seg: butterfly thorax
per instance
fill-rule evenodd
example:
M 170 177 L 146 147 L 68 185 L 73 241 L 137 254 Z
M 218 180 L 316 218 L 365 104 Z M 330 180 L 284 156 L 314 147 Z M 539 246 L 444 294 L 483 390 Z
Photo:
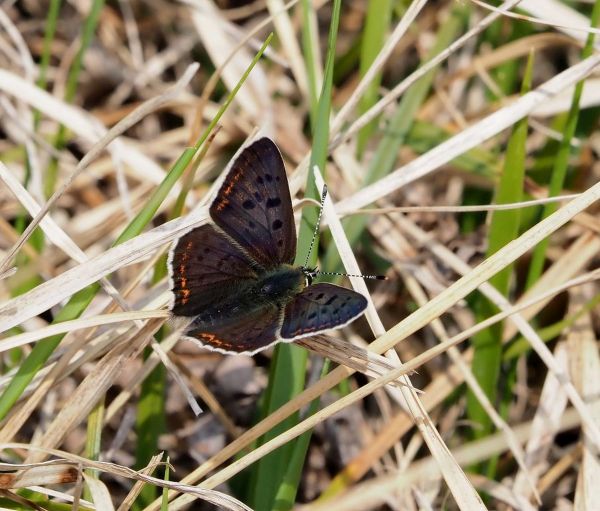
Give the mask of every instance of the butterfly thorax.
M 231 293 L 225 292 L 225 296 L 215 293 L 215 300 L 207 307 L 202 310 L 194 322 L 196 327 L 200 324 L 213 325 L 228 321 L 235 316 L 250 314 L 254 311 L 263 307 L 269 303 L 281 308 L 291 301 L 295 296 L 303 290 L 306 284 L 306 278 L 302 268 L 283 264 L 275 269 L 258 274 L 257 278 L 239 284 L 239 288 L 231 289 Z
M 285 264 L 269 272 L 265 272 L 258 281 L 254 291 L 267 300 L 278 303 L 286 303 L 294 296 L 301 292 L 307 283 L 302 268 Z

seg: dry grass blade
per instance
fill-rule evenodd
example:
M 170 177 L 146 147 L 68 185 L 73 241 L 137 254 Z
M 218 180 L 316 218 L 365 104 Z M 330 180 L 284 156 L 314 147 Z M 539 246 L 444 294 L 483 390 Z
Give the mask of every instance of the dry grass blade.
M 110 249 L 103 253 L 45 283 L 38 286 L 31 291 L 7 302 L 0 306 L 0 319 L 2 332 L 44 311 L 92 283 L 107 275 L 152 253 L 159 247 L 179 237 L 192 226 L 202 224 L 206 219 L 205 213 L 200 212 L 195 217 L 189 216 L 169 222 Z
M 162 324 L 162 320 L 151 320 L 136 336 L 133 341 L 116 346 L 104 356 L 102 360 L 96 364 L 93 370 L 79 386 L 51 423 L 41 438 L 34 445 L 40 449 L 32 453 L 29 462 L 41 461 L 46 455 L 44 450 L 51 449 L 63 442 L 65 434 L 75 425 L 84 420 L 99 400 L 103 398 L 106 392 L 129 359 L 138 356 L 143 348 L 147 345 L 151 337 Z
M 145 481 L 138 480 L 133 486 L 127 496 L 123 499 L 121 503 L 117 509 L 117 511 L 125 511 L 129 510 L 142 490 L 145 484 Z M 150 462 L 146 468 L 140 471 L 142 473 L 146 475 L 151 475 L 160 464 L 163 457 L 163 453 L 159 453 L 151 458 Z
M 304 506 L 299 506 L 298 510 L 307 511 L 325 511 L 331 509 L 343 511 L 353 511 L 374 509 L 383 503 L 386 495 L 407 488 L 416 481 L 420 479 L 433 477 L 437 470 L 435 462 L 432 458 L 425 458 L 412 464 L 409 471 L 397 471 L 367 482 L 357 485 L 335 500 Z M 485 439 L 467 444 L 451 451 L 455 458 L 460 464 L 465 466 L 476 463 L 503 452 L 506 448 L 502 433 L 497 433 Z M 580 425 L 579 417 L 573 408 L 563 414 L 560 423 L 560 431 L 566 431 Z M 516 437 L 522 442 L 531 435 L 531 422 L 526 422 L 513 427 Z
M 575 198 L 580 194 L 571 194 L 558 197 L 550 197 L 543 199 L 537 199 L 512 203 L 481 205 L 457 206 L 415 206 L 395 207 L 373 208 L 362 208 L 347 215 L 366 214 L 375 215 L 393 213 L 407 213 L 430 212 L 442 213 L 447 212 L 461 213 L 468 212 L 493 211 L 499 211 L 517 209 L 558 202 L 564 202 Z
M 251 60 L 252 56 L 245 48 L 239 48 L 236 41 L 237 37 L 233 36 L 228 28 L 229 22 L 221 19 L 215 6 L 207 1 L 201 0 L 190 7 L 191 19 L 197 32 L 213 62 L 220 64 L 227 60 L 227 66 L 222 69 L 222 78 L 230 90 L 235 87 Z M 240 103 L 244 110 L 260 120 L 261 125 L 272 125 L 272 120 L 268 118 L 268 114 L 272 109 L 269 104 L 271 99 L 261 92 L 267 89 L 266 76 L 259 65 L 254 70 L 247 83 L 236 97 L 236 101 Z M 226 57 L 233 54 L 231 61 Z
M 125 322 L 129 322 L 143 319 L 162 318 L 169 318 L 169 313 L 165 310 L 153 310 L 149 311 L 133 311 L 121 313 L 114 313 L 92 317 L 82 318 L 76 320 L 68 321 L 56 324 L 30 332 L 16 335 L 6 339 L 0 340 L 0 352 L 1 352 L 41 340 L 54 335 L 104 325 L 110 325 Z
M 379 115 L 390 104 L 428 72 L 453 54 L 470 40 L 483 31 L 498 18 L 504 12 L 520 3 L 523 0 L 509 0 L 504 2 L 498 12 L 493 13 L 479 22 L 472 29 L 455 41 L 446 49 L 426 63 L 395 87 L 376 104 L 355 121 L 349 129 L 343 133 L 337 135 L 331 143 L 335 147 L 339 145 L 366 125 Z
M 567 336 L 567 348 L 571 374 L 573 378 L 574 384 L 584 400 L 588 403 L 596 423 L 600 420 L 600 406 L 597 399 L 600 394 L 600 384 L 595 376 L 600 373 L 600 358 L 597 347 L 597 341 L 593 327 L 592 319 L 589 314 L 585 314 L 576 322 L 575 327 Z M 598 446 L 593 443 L 589 438 L 585 425 L 583 431 L 583 440 L 582 467 L 578 477 L 574 504 L 574 508 L 578 510 L 591 509 L 595 505 L 597 490 L 600 486 L 600 459 Z M 593 293 L 593 289 L 590 285 L 583 288 L 572 290 L 570 294 L 573 298 L 571 308 L 575 313 Z
M 0 491 L 5 507 L 159 511 L 168 497 L 168 508 L 280 509 L 523 509 L 593 509 L 600 478 L 599 374 L 600 222 L 599 52 L 600 1 L 522 0 L 424 1 L 188 0 L 172 3 L 123 0 L 110 4 L 94 0 L 88 3 L 5 2 L 0 12 L 0 350 Z M 249 275 L 196 246 L 184 268 L 167 259 L 167 245 L 210 220 L 207 207 L 239 157 L 241 187 L 255 198 L 235 210 L 241 228 L 233 242 L 266 249 L 265 232 L 282 234 L 292 259 L 290 224 L 278 221 L 283 183 L 267 185 L 271 161 L 266 157 L 255 165 L 262 180 L 249 178 L 241 154 L 259 135 L 273 138 L 285 162 L 296 225 L 296 260 L 304 262 L 313 226 L 313 164 L 318 161 L 332 195 L 324 203 L 318 253 L 322 281 L 341 273 L 385 275 L 386 280 L 350 278 L 351 286 L 367 298 L 366 313 L 335 333 L 325 332 L 246 357 L 223 356 L 181 338 L 188 319 L 170 317 L 171 285 L 189 289 L 193 306 L 196 277 L 211 271 L 229 280 L 213 296 L 232 300 L 230 321 L 255 306 L 254 300 L 235 302 Z M 285 319 L 332 325 L 346 312 L 335 298 L 315 316 Z M 279 258 L 249 273 L 277 277 Z
M 377 377 L 394 368 L 398 367 L 386 358 L 359 347 L 329 336 L 320 335 L 304 339 L 299 339 L 296 343 L 324 357 L 329 358 L 335 362 L 371 377 Z M 390 383 L 396 387 L 409 386 L 401 381 L 395 381 Z M 422 391 L 413 387 L 408 387 L 413 391 L 420 394 Z
M 373 350 L 380 353 L 388 349 L 406 336 L 424 326 L 437 317 L 478 286 L 484 283 L 499 270 L 516 259 L 540 241 L 600 198 L 600 182 L 553 214 L 507 245 L 481 264 L 467 275 L 452 285 L 410 316 L 398 324 L 372 343 Z M 308 389 L 269 417 L 269 420 L 239 438 L 210 463 L 200 467 L 188 480 L 193 480 L 222 458 L 223 460 L 237 452 L 239 446 L 256 438 L 274 422 L 311 401 L 315 396 L 334 385 L 349 373 L 344 369 L 338 368 L 323 379 L 313 388 Z M 583 419 L 592 429 L 596 428 L 587 409 L 576 392 L 569 390 L 571 399 Z M 248 465 L 257 457 L 281 444 L 265 445 L 242 463 L 244 467 Z M 226 480 L 234 473 L 241 470 L 241 466 L 222 470 L 218 479 L 209 479 L 210 483 Z M 546 357 L 545 361 L 556 374 L 561 374 L 550 358 Z M 184 497 L 177 500 L 178 508 L 189 502 L 188 498 Z M 571 384 L 561 375 L 562 382 L 568 390 Z M 376 387 L 376 383 L 383 384 L 388 382 L 383 378 L 371 383 Z M 319 416 L 310 417 L 310 427 Z M 292 431 L 286 433 L 283 443 Z M 358 400 L 363 395 L 359 393 Z
M 387 40 L 385 44 L 368 70 L 354 90 L 351 97 L 342 107 L 336 115 L 331 127 L 332 132 L 335 133 L 339 131 L 349 116 L 356 107 L 360 99 L 373 79 L 381 70 L 383 66 L 397 45 L 426 3 L 426 0 L 414 0 L 405 12 L 403 17 Z
M 405 372 L 401 380 L 406 385 L 399 389 L 403 397 L 395 396 L 399 401 L 403 399 L 425 441 L 433 456 L 438 463 L 445 480 L 450 488 L 457 503 L 466 509 L 485 509 L 483 502 L 453 458 L 428 414 L 424 405 L 420 402 L 416 392 L 412 391 L 413 385 Z M 336 212 L 330 196 L 328 196 L 323 205 L 325 217 L 329 220 L 329 226 L 342 259 L 348 269 L 352 272 L 360 273 L 349 243 Z M 372 328 L 377 335 L 384 333 L 384 328 L 371 302 L 367 315 L 374 324 Z M 315 180 L 318 187 L 322 189 L 324 185 L 323 179 L 318 168 L 314 168 Z M 399 358 L 395 351 L 391 350 L 385 356 L 396 362 L 400 362 Z M 364 280 L 355 278 L 357 287 L 362 291 L 367 291 Z
M 350 197 L 339 202 L 337 206 L 337 214 L 343 214 L 363 207 L 385 197 L 418 179 L 422 178 L 439 167 L 449 162 L 454 158 L 479 145 L 510 126 L 533 111 L 538 105 L 542 104 L 567 87 L 587 77 L 600 63 L 600 55 L 595 55 L 574 65 L 551 79 L 531 92 L 521 97 L 513 103 L 495 112 L 484 119 L 470 126 L 453 137 L 373 184 L 364 188 Z
M 537 479 L 546 465 L 553 437 L 558 433 L 561 418 L 565 412 L 568 402 L 566 394 L 553 374 L 549 373 L 544 383 L 543 389 L 532 425 L 532 434 L 526 445 L 527 478 L 532 476 Z M 513 489 L 520 500 L 525 503 L 529 503 L 530 491 L 525 484 L 525 475 L 522 469 L 516 476 Z M 564 349 L 564 345 L 560 345 L 555 354 L 557 361 L 564 369 L 566 365 L 566 353 Z
M 70 463 L 72 467 L 80 469 L 92 469 L 117 476 L 144 482 L 148 484 L 153 484 L 165 488 L 172 488 L 184 493 L 192 493 L 195 497 L 232 511 L 252 511 L 248 507 L 236 499 L 220 492 L 193 487 L 175 482 L 166 481 L 147 475 L 146 470 L 136 471 L 116 464 L 91 460 L 66 452 L 54 449 L 46 449 L 34 447 L 28 444 L 10 443 L 0 444 L 0 450 L 11 449 L 23 449 L 37 452 L 37 457 L 56 456 L 60 458 L 52 463 Z
M 62 249 L 71 258 L 80 263 L 85 262 L 88 258 L 60 227 L 56 224 L 52 218 L 47 215 L 43 217 L 40 215 L 40 226 L 50 241 Z M 0 178 L 10 189 L 21 204 L 33 218 L 39 215 L 42 209 L 0 161 Z M 103 278 L 100 282 L 104 289 L 124 310 L 128 309 L 126 304 L 117 291 L 108 280 Z M 20 243 L 15 244 L 15 251 L 17 246 Z
M 589 26 L 585 17 L 581 16 L 583 23 L 570 25 L 564 23 L 564 18 L 558 17 L 562 13 L 577 14 L 568 8 L 561 11 L 560 4 L 553 2 L 548 2 L 547 5 L 551 6 L 550 12 L 555 14 L 556 16 L 549 15 L 548 11 L 545 11 L 543 17 L 532 17 L 506 11 L 501 12 L 505 16 L 512 17 L 517 19 L 529 21 L 538 24 L 544 24 L 568 33 L 579 32 L 595 34 L 599 34 L 600 30 Z M 477 5 L 491 11 L 499 11 L 493 6 L 480 0 L 469 0 Z M 527 9 L 527 1 L 524 1 L 519 7 Z M 574 17 L 571 15 L 566 18 Z
M 66 484 L 76 482 L 79 476 L 79 471 L 71 464 L 65 464 L 64 462 L 53 460 L 53 461 L 38 463 L 17 465 L 4 463 L 0 464 L 0 472 L 2 472 L 2 479 L 0 485 L 1 489 L 11 489 L 22 488 L 37 485 L 47 485 Z
M 4 269 L 12 260 L 15 255 L 28 238 L 44 216 L 68 188 L 78 174 L 82 172 L 111 142 L 115 142 L 116 138 L 146 115 L 179 94 L 183 88 L 187 85 L 197 70 L 198 65 L 191 65 L 176 85 L 162 95 L 152 99 L 139 107 L 122 121 L 100 137 L 97 136 L 105 130 L 99 127 L 95 120 L 93 125 L 75 109 L 63 104 L 59 106 L 71 110 L 69 119 L 75 132 L 83 125 L 88 129 L 87 134 L 91 140 L 99 139 L 94 146 L 79 163 L 71 175 L 44 205 L 41 210 L 29 224 L 15 245 L 4 258 L 0 264 L 0 270 Z M 29 89 L 30 96 L 25 95 L 37 109 L 44 111 L 43 107 L 47 106 L 45 101 L 57 103 L 52 97 L 28 84 L 18 84 L 19 79 L 13 76 L 8 76 L 6 81 L 13 85 L 12 94 L 22 94 L 19 85 Z M 134 151 L 128 151 L 122 143 L 113 148 L 119 151 L 119 157 L 134 167 L 143 165 L 146 170 L 153 168 L 154 164 Z M 4 82 L 0 73 L 0 83 Z M 162 170 L 158 173 L 162 176 Z
M 552 215 L 539 223 L 514 241 L 508 244 L 482 263 L 469 274 L 460 279 L 413 314 L 401 322 L 372 344 L 377 351 L 383 351 L 437 317 L 455 303 L 535 245 L 540 241 L 560 227 L 600 198 L 600 183 L 597 183 L 579 197 L 569 203 Z M 596 444 L 600 446 L 600 433 L 583 402 L 566 377 L 554 363 L 551 356 L 546 353 L 547 349 L 543 343 L 539 343 L 535 348 L 540 350 L 546 364 L 559 378 L 565 385 L 568 390 L 570 399 L 581 414 L 583 419 L 594 430 L 593 437 Z M 530 328 L 527 324 L 525 328 Z
M 84 472 L 83 476 L 90 493 L 92 501 L 93 501 L 96 508 L 108 511 L 114 511 L 114 507 L 107 487 L 98 479 L 85 473 Z

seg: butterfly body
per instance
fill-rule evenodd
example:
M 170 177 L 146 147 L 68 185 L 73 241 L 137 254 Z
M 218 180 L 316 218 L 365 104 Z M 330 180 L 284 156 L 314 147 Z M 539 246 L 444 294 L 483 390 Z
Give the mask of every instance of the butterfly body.
M 192 324 L 194 328 L 210 330 L 228 322 L 230 318 L 242 313 L 251 315 L 267 306 L 273 305 L 282 310 L 292 299 L 304 289 L 306 278 L 302 268 L 289 265 L 283 265 L 274 270 L 258 275 L 256 280 L 243 282 L 227 289 L 227 293 L 199 311 Z
M 247 146 L 234 161 L 209 209 L 214 224 L 205 224 L 186 233 L 174 243 L 169 255 L 168 268 L 173 299 L 170 308 L 174 315 L 194 318 L 184 333 L 211 349 L 225 353 L 255 353 L 279 341 L 286 342 L 347 324 L 363 313 L 367 303 L 363 296 L 349 289 L 325 283 L 311 284 L 316 271 L 292 265 L 296 254 L 296 233 L 290 194 L 282 158 L 275 144 L 266 137 Z

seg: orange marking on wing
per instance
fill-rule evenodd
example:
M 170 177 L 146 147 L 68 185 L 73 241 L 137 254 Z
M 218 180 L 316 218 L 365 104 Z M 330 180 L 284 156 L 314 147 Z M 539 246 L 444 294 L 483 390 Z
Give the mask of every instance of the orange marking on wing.
M 214 334 L 206 332 L 207 333 L 201 333 L 197 334 L 200 338 L 200 339 L 217 347 L 222 347 L 231 348 L 232 344 L 224 340 L 220 339 Z
M 242 178 L 244 174 L 244 170 L 243 166 L 240 166 L 235 173 L 231 173 L 228 177 L 229 182 L 223 187 L 217 199 L 216 207 L 217 211 L 221 211 L 229 204 L 229 200 L 227 198 L 232 192 L 237 182 Z
M 178 297 L 182 304 L 186 304 L 189 300 L 191 292 L 187 287 L 187 282 L 186 271 L 187 267 L 186 266 L 193 248 L 193 241 L 187 241 L 184 248 L 181 253 L 177 270 L 178 270 L 175 276 L 177 279 L 177 284 L 180 289 L 178 293 Z
M 229 200 L 224 198 L 220 200 L 216 207 L 218 211 L 222 211 L 229 202 Z
M 223 194 L 225 195 L 229 195 L 232 191 L 234 187 L 235 184 L 240 180 L 244 173 L 243 168 L 239 168 L 239 169 L 235 174 L 231 174 L 230 177 L 231 181 L 223 190 Z
M 190 290 L 188 289 L 182 289 L 181 292 L 181 300 L 182 304 L 186 304 L 189 300 Z

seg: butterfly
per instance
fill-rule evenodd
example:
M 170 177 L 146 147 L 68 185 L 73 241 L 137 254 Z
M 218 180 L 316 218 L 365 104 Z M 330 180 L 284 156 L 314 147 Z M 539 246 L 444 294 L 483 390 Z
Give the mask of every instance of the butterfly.
M 296 233 L 291 200 L 283 159 L 275 143 L 268 138 L 261 138 L 244 148 L 233 163 L 209 209 L 212 222 L 192 229 L 174 242 L 169 254 L 168 265 L 172 297 L 170 308 L 173 315 L 194 318 L 183 334 L 197 340 L 207 348 L 223 353 L 254 354 L 278 342 L 288 342 L 347 325 L 363 313 L 367 305 L 366 298 L 353 290 L 327 283 L 311 283 L 319 270 L 293 265 L 296 254 Z

